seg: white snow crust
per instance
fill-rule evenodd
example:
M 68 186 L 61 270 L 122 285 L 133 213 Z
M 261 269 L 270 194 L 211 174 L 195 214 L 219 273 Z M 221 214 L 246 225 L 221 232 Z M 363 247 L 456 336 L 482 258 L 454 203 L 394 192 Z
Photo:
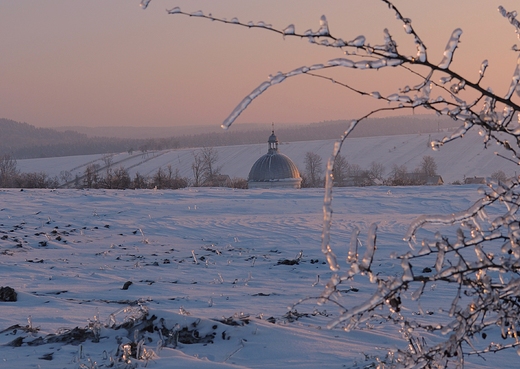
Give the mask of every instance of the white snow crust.
M 148 333 L 140 347 L 154 353 L 148 360 L 132 361 L 137 367 L 162 368 L 362 368 L 374 361 L 374 355 L 384 356 L 388 349 L 404 345 L 396 326 L 380 325 L 367 330 L 347 332 L 326 329 L 327 324 L 339 316 L 337 308 L 331 304 L 317 305 L 315 297 L 319 297 L 331 275 L 320 248 L 323 196 L 323 189 L 281 190 L 241 190 L 209 188 L 178 190 L 0 190 L 0 257 L 1 285 L 13 287 L 19 295 L 17 302 L 0 302 L 0 367 L 59 368 L 109 367 L 121 342 L 132 341 L 125 330 L 109 328 L 134 319 L 137 310 L 146 309 L 166 326 L 196 326 L 200 333 L 215 332 L 213 343 L 180 344 L 159 349 L 157 332 Z M 331 243 L 343 267 L 349 254 L 351 232 L 369 234 L 372 222 L 378 223 L 378 249 L 372 264 L 386 274 L 400 271 L 400 261 L 391 260 L 389 255 L 407 249 L 403 236 L 412 220 L 424 213 L 452 213 L 465 209 L 478 198 L 477 186 L 440 186 L 436 187 L 379 187 L 334 189 L 334 212 Z M 99 342 L 31 344 L 40 338 L 90 326 L 98 329 Z M 488 356 L 486 361 L 474 356 L 467 363 L 467 368 L 510 367 L 517 354 L 513 351 Z M 354 280 L 346 297 L 365 300 L 374 287 L 368 283 Z M 443 291 L 432 289 L 421 309 L 435 313 L 434 307 L 443 296 Z M 288 308 L 306 296 L 312 298 L 292 308 L 302 316 L 290 320 Z M 8 345 L 17 339 L 22 340 L 18 348 Z M 437 230 L 428 227 L 424 232 L 431 236 Z M 299 261 L 292 265 L 279 262 L 285 260 Z

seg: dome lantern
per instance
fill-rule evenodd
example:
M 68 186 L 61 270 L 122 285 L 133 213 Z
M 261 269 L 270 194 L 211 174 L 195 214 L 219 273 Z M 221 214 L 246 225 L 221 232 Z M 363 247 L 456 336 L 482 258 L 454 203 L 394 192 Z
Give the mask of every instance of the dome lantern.
M 275 134 L 274 135 L 274 130 L 273 128 L 271 136 L 269 138 L 268 143 L 269 147 L 268 152 L 269 154 L 273 154 L 278 152 L 278 140 Z

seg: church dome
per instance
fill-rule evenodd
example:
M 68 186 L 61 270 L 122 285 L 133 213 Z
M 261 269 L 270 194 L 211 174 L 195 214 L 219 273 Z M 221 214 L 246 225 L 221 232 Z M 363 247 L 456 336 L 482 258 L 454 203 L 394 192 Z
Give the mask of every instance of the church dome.
M 301 180 L 300 174 L 294 162 L 287 156 L 278 152 L 278 140 L 273 131 L 268 141 L 268 153 L 259 158 L 254 164 L 251 169 L 248 178 L 248 183 L 250 188 L 262 188 L 283 187 L 300 188 Z

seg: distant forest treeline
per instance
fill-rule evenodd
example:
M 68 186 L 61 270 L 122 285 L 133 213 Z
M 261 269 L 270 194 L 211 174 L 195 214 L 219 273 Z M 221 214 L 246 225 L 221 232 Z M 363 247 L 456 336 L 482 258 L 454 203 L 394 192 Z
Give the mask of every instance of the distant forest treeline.
M 7 119 L 0 119 L 0 155 L 10 155 L 14 158 L 21 159 L 97 154 L 132 151 L 144 151 L 180 148 L 226 146 L 267 142 L 271 127 L 267 124 L 265 130 L 253 129 L 230 130 L 226 131 L 174 136 L 169 137 L 141 139 L 137 138 L 93 137 L 72 130 L 62 131 L 46 128 L 38 128 L 26 123 L 22 123 Z M 351 136 L 356 137 L 361 137 L 418 133 L 431 133 L 456 126 L 456 122 L 451 120 L 433 116 L 403 117 L 382 118 L 368 120 L 358 126 Z M 279 139 L 286 142 L 307 141 L 339 138 L 347 126 L 347 121 L 327 121 L 305 125 L 276 128 L 276 133 Z
M 158 150 L 178 147 L 178 142 L 175 138 L 149 139 L 144 140 L 134 139 L 122 139 L 106 137 L 88 137 L 87 135 L 71 131 L 60 132 L 56 130 L 47 128 L 37 128 L 31 125 L 6 119 L 0 119 L 0 155 L 10 155 L 17 159 L 53 157 L 120 152 L 132 150 Z

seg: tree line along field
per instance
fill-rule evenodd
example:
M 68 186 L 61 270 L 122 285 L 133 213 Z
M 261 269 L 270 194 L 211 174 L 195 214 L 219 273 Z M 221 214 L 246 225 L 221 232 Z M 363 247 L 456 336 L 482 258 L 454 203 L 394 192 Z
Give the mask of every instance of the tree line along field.
M 440 152 L 433 151 L 427 146 L 430 139 L 444 137 L 448 132 L 435 134 L 427 134 L 383 136 L 349 139 L 341 155 L 348 165 L 350 179 L 346 185 L 392 184 L 392 178 L 394 184 L 418 184 L 422 178 L 416 174 L 424 157 L 432 157 L 437 167 L 436 173 L 441 176 L 445 184 L 464 183 L 466 178 L 491 177 L 501 178 L 501 171 L 508 178 L 514 176 L 517 169 L 514 163 L 504 160 L 482 145 L 479 135 L 470 132 L 457 144 L 448 144 Z M 194 175 L 196 156 L 201 157 L 205 148 L 194 148 L 143 152 L 138 151 L 113 154 L 16 160 L 16 167 L 19 173 L 31 182 L 40 183 L 42 187 L 52 187 L 61 186 L 66 183 L 71 187 L 85 187 L 86 174 L 91 173 L 91 187 L 96 182 L 99 187 L 123 188 L 131 185 L 127 188 L 165 187 L 192 186 L 196 183 Z M 231 185 L 236 181 L 236 187 L 242 187 L 254 162 L 267 151 L 267 143 L 262 144 L 209 147 L 212 159 L 216 158 L 215 167 L 221 175 L 213 185 Z M 320 159 L 324 169 L 336 140 L 320 140 L 301 142 L 287 142 L 282 138 L 279 149 L 293 160 L 304 177 L 312 178 L 312 173 L 307 166 L 306 157 L 309 152 Z M 102 178 L 106 178 L 108 168 L 112 184 L 103 183 Z M 379 180 L 374 182 L 369 173 L 372 169 Z M 16 187 L 30 187 L 21 179 Z M 204 179 L 200 175 L 198 184 L 202 186 Z M 137 187 L 131 183 L 137 178 Z M 319 172 L 313 176 L 321 179 Z M 199 175 L 203 172 L 199 163 Z M 506 153 L 496 148 L 497 153 Z M 173 186 L 167 184 L 173 179 Z M 401 177 L 406 181 L 396 181 Z M 267 135 L 263 135 L 266 142 Z

